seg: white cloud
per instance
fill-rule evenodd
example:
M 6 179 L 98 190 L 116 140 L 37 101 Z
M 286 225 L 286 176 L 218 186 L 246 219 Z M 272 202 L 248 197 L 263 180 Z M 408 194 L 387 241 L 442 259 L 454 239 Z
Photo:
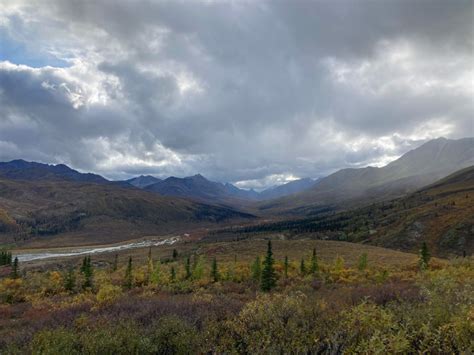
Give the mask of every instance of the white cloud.
M 117 178 L 145 172 L 161 175 L 190 175 L 199 172 L 213 179 L 238 182 L 239 186 L 261 188 L 297 177 L 316 177 L 347 166 L 382 165 L 426 140 L 440 136 L 457 137 L 474 135 L 472 116 L 473 111 L 472 2 L 462 0 L 417 4 L 368 2 L 362 7 L 349 2 L 293 2 L 277 1 L 224 3 L 220 2 L 124 2 L 1 1 L 0 28 L 10 41 L 20 44 L 46 62 L 51 58 L 64 64 L 35 68 L 27 63 L 18 65 L 6 61 L 0 62 L 0 143 L 0 160 L 22 158 L 64 163 Z M 341 19 L 345 21 L 336 32 L 331 30 L 332 23 Z

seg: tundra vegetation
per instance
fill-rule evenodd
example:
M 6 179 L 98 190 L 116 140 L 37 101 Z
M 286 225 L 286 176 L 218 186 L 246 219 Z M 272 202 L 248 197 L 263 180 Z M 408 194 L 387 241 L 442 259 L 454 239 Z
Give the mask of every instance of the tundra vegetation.
M 69 267 L 29 267 L 17 261 L 3 267 L 0 282 L 0 354 L 32 353 L 37 354 L 131 354 L 242 353 L 412 353 L 468 353 L 474 351 L 474 264 L 472 258 L 457 258 L 449 262 L 431 257 L 427 245 L 420 245 L 420 253 L 403 266 L 393 264 L 390 258 L 383 256 L 384 265 L 362 249 L 348 261 L 341 255 L 329 256 L 317 247 L 308 247 L 314 241 L 308 241 L 303 249 L 295 250 L 281 244 L 269 242 L 252 244 L 259 254 L 256 258 L 242 258 L 229 248 L 220 253 L 208 254 L 197 249 L 169 250 L 169 256 L 159 256 L 151 250 L 143 250 L 141 258 L 129 255 L 110 255 L 110 263 L 99 262 L 88 256 L 81 261 L 69 261 Z

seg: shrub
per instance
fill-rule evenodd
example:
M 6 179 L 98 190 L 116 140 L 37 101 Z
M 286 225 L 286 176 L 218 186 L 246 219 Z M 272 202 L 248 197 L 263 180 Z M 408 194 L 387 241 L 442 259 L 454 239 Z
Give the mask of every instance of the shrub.
M 344 335 L 343 346 L 344 352 L 351 353 L 372 353 L 370 354 L 400 353 L 409 352 L 410 345 L 405 330 L 399 327 L 399 325 L 395 320 L 394 314 L 390 310 L 382 308 L 370 303 L 363 303 L 347 311 L 343 312 L 341 324 L 341 329 Z
M 68 355 L 81 354 L 81 346 L 75 333 L 61 328 L 52 330 L 44 330 L 37 333 L 34 337 L 31 344 L 31 350 L 32 354 L 45 355 L 68 354 Z
M 122 293 L 122 289 L 118 286 L 113 285 L 109 284 L 104 284 L 106 285 L 101 286 L 96 296 L 98 303 L 102 305 L 106 304 L 110 304 L 117 300 L 120 296 Z
M 22 279 L 15 279 L 7 278 L 0 281 L 0 301 L 4 303 L 13 303 L 20 302 L 24 301 L 25 293 L 24 287 Z
M 150 336 L 153 353 L 162 354 L 184 354 L 199 353 L 200 344 L 198 334 L 196 329 L 183 320 L 175 316 L 163 316 L 158 322 L 153 325 Z
M 314 338 L 315 329 L 318 325 L 314 318 L 314 314 L 310 314 L 306 306 L 307 299 L 302 293 L 292 296 L 277 294 L 273 296 L 264 295 L 247 304 L 241 312 L 236 320 L 231 322 L 231 328 L 235 342 L 234 346 L 238 352 L 247 353 L 284 353 L 290 350 L 296 353 L 307 353 L 319 347 Z
M 142 354 L 151 352 L 149 339 L 138 332 L 138 328 L 136 324 L 132 322 L 123 322 L 113 326 L 106 324 L 83 333 L 81 337 L 81 340 L 83 348 L 83 353 L 90 354 L 112 355 L 119 354 Z

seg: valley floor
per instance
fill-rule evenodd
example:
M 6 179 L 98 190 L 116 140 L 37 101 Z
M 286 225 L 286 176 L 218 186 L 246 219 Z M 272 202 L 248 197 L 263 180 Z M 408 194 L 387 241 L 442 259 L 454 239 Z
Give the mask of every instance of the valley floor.
M 269 292 L 261 291 L 268 240 L 262 238 L 228 242 L 182 241 L 176 244 L 149 248 L 120 250 L 116 258 L 115 253 L 93 255 L 88 270 L 81 257 L 64 258 L 20 264 L 19 278 L 10 278 L 10 266 L 0 267 L 0 354 L 31 353 L 35 354 L 78 353 L 100 354 L 159 353 L 175 354 L 196 353 L 381 353 L 409 352 L 450 353 L 474 351 L 474 261 L 470 258 L 460 258 L 450 261 L 432 258 L 427 268 L 420 269 L 418 255 L 365 245 L 331 241 L 299 240 L 272 240 L 276 286 Z

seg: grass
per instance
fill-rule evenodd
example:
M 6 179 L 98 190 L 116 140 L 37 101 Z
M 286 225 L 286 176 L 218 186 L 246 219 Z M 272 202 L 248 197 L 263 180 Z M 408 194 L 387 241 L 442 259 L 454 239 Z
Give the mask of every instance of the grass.
M 321 262 L 329 263 L 342 256 L 348 266 L 355 266 L 361 254 L 366 253 L 370 264 L 393 268 L 406 267 L 416 265 L 418 258 L 416 254 L 401 252 L 379 247 L 346 242 L 303 239 L 297 240 L 272 240 L 274 256 L 277 261 L 283 261 L 286 255 L 291 261 L 298 262 L 303 258 L 309 259 L 314 247 Z M 266 250 L 267 240 L 263 238 L 244 240 L 236 242 L 205 242 L 185 241 L 172 245 L 165 245 L 152 248 L 152 255 L 155 260 L 159 259 L 164 260 L 171 259 L 174 248 L 179 252 L 179 260 L 184 260 L 185 256 L 196 254 L 203 256 L 209 260 L 215 257 L 220 262 L 230 262 L 236 259 L 240 262 L 250 263 L 258 256 L 263 256 Z M 30 268 L 38 267 L 44 268 L 59 268 L 64 265 L 77 264 L 84 256 L 41 260 L 28 262 L 26 266 Z M 137 248 L 117 252 L 120 260 L 124 265 L 129 255 L 138 263 L 145 263 L 150 248 Z M 93 255 L 94 262 L 101 264 L 111 264 L 116 254 L 112 252 Z M 45 249 L 22 249 L 21 252 L 38 252 Z M 56 251 L 68 251 L 68 248 L 57 248 Z
M 163 261 L 160 281 L 146 284 L 148 248 L 120 251 L 118 271 L 111 271 L 114 253 L 92 256 L 94 271 L 94 287 L 83 291 L 81 284 L 83 279 L 78 270 L 81 258 L 65 258 L 38 263 L 34 262 L 21 265 L 22 280 L 0 279 L 0 304 L 0 353 L 87 352 L 92 354 L 111 353 L 257 353 L 287 353 L 292 351 L 330 353 L 330 349 L 338 348 L 346 352 L 416 352 L 439 353 L 467 351 L 470 346 L 469 311 L 473 301 L 472 284 L 474 276 L 470 258 L 452 262 L 432 258 L 429 270 L 419 272 L 417 267 L 418 255 L 371 246 L 336 241 L 306 240 L 272 240 L 278 278 L 277 287 L 269 294 L 260 292 L 259 282 L 252 278 L 250 264 L 256 256 L 265 254 L 268 240 L 260 238 L 230 242 L 207 242 L 188 239 L 175 245 L 152 248 L 152 257 Z M 194 260 L 194 255 L 203 255 L 204 273 L 198 278 L 185 279 L 184 267 L 187 256 Z M 317 250 L 320 266 L 319 274 L 301 274 L 298 267 L 300 258 L 304 257 L 308 264 L 313 247 Z M 74 264 L 76 272 L 76 286 L 71 293 L 64 289 L 65 271 Z M 133 289 L 123 289 L 126 265 L 129 255 L 133 258 Z M 221 279 L 214 283 L 210 277 L 210 262 L 215 257 L 218 261 Z M 358 270 L 357 263 L 362 253 L 367 253 L 368 263 L 366 270 Z M 285 255 L 290 259 L 289 277 L 285 279 L 281 263 Z M 169 280 L 171 266 L 177 270 L 177 281 Z M 172 260 L 173 249 L 178 250 L 178 259 Z M 336 263 L 342 256 L 344 263 Z

